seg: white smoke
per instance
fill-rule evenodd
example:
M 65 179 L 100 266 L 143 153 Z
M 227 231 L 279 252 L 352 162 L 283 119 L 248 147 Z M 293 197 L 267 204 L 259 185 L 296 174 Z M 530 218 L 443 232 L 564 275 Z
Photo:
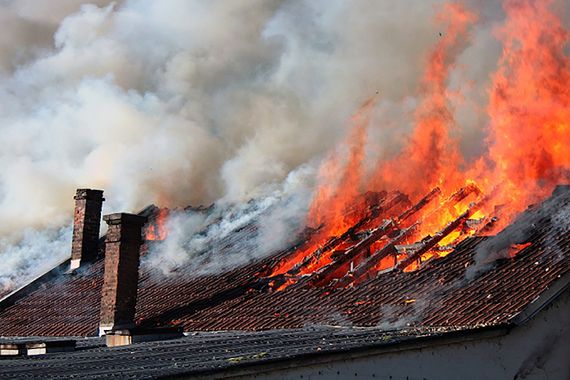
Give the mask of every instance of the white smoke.
M 69 257 L 69 244 L 71 237 L 71 228 L 67 227 L 56 229 L 45 229 L 41 231 L 27 230 L 23 233 L 23 238 L 16 244 L 0 238 L 0 252 L 2 252 L 2 265 L 0 265 L 0 298 L 18 286 L 32 280 L 35 275 L 42 274 L 50 270 L 62 262 Z
M 314 176 L 314 169 L 309 166 L 302 166 L 290 174 L 281 185 L 267 188 L 267 192 L 246 203 L 230 204 L 221 202 L 203 210 L 194 210 L 176 211 L 168 217 L 166 222 L 167 238 L 163 241 L 151 243 L 150 252 L 144 259 L 142 265 L 159 270 L 164 274 L 172 274 L 182 267 L 185 273 L 192 273 L 196 275 L 215 273 L 235 268 L 290 246 L 297 238 L 304 225 L 304 217 L 311 197 L 310 185 L 311 181 L 309 177 Z

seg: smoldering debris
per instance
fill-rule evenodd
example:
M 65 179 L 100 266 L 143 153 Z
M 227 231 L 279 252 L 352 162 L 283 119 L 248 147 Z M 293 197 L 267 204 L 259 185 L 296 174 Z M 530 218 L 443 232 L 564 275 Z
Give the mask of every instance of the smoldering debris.
M 558 186 L 554 191 L 552 196 L 541 204 L 531 206 L 517 217 L 510 225 L 496 235 L 479 244 L 474 259 L 474 264 L 469 266 L 466 271 L 466 279 L 471 280 L 481 274 L 493 268 L 497 260 L 509 258 L 509 248 L 515 245 L 523 245 L 531 241 L 539 226 L 546 224 L 551 228 L 560 231 L 554 236 L 563 236 L 570 231 L 570 186 Z M 559 248 L 557 241 L 547 241 L 544 249 L 557 251 L 562 253 L 567 250 Z
M 304 218 L 311 196 L 308 178 L 313 169 L 305 166 L 291 173 L 282 186 L 270 190 L 267 195 L 258 197 L 245 203 L 233 203 L 221 202 L 205 209 L 192 209 L 175 211 L 170 214 L 165 225 L 168 235 L 164 241 L 152 242 L 149 255 L 143 260 L 143 265 L 159 270 L 165 275 L 175 274 L 183 266 L 185 273 L 200 275 L 217 273 L 241 266 L 287 247 L 295 240 L 304 227 Z

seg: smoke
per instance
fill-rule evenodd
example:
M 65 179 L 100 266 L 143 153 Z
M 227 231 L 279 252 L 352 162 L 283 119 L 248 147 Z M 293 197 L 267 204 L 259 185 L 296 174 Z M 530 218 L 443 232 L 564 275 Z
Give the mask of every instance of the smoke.
M 312 181 L 308 178 L 313 171 L 307 165 L 292 172 L 281 185 L 246 203 L 230 204 L 222 202 L 213 205 L 209 208 L 196 210 L 175 211 L 166 221 L 167 239 L 153 243 L 150 248 L 150 254 L 144 258 L 142 265 L 158 270 L 165 275 L 175 273 L 180 267 L 184 267 L 184 273 L 192 273 L 198 275 L 216 273 L 235 268 L 290 246 L 295 241 L 304 224 L 304 217 L 311 197 L 310 187 L 306 185 Z
M 286 189 L 296 170 L 311 174 L 320 159 L 346 134 L 352 112 L 378 90 L 381 95 L 372 115 L 367 152 L 374 158 L 395 154 L 411 128 L 425 54 L 440 36 L 431 19 L 442 1 L 332 1 L 242 0 L 228 1 L 146 0 L 108 1 L 44 0 L 0 0 L 0 20 L 4 28 L 0 40 L 0 160 L 0 235 L 4 242 L 0 254 L 3 258 L 23 243 L 45 248 L 47 232 L 70 225 L 75 188 L 84 187 L 105 189 L 104 212 L 135 211 L 151 203 L 171 207 L 217 203 L 211 215 L 178 215 L 170 220 L 173 239 L 165 249 L 169 269 L 189 260 L 187 254 L 175 255 L 176 247 L 192 245 L 190 257 L 208 246 L 208 238 L 187 241 L 191 234 L 213 224 L 211 218 L 236 221 L 264 214 L 259 236 L 272 235 L 266 240 L 256 239 L 256 256 L 280 248 L 294 221 L 300 229 L 313 182 L 312 174 L 302 175 L 299 195 Z M 485 121 L 479 112 L 486 100 L 485 87 L 500 50 L 491 32 L 503 15 L 498 5 L 473 0 L 468 3 L 482 14 L 452 73 L 451 88 L 458 94 L 452 106 L 462 127 L 456 131 L 464 149 L 474 156 L 480 151 Z M 1 264 L 6 273 L 34 267 L 24 254 L 18 264 Z M 220 232 L 208 227 L 206 235 Z
M 421 321 L 424 312 L 429 304 L 429 300 L 425 299 L 425 295 L 418 294 L 416 299 L 413 300 L 410 307 L 405 308 L 407 313 L 403 314 L 401 305 L 396 306 L 387 304 L 381 306 L 379 311 L 381 316 L 377 324 L 377 327 L 385 331 L 397 330 L 413 326 L 416 322 Z
M 541 229 L 547 228 L 552 229 L 553 233 L 548 235 L 543 250 L 550 252 L 558 252 L 560 261 L 566 251 L 554 237 L 565 236 L 570 232 L 570 191 L 568 186 L 560 186 L 554 191 L 553 196 L 540 205 L 535 205 L 517 217 L 511 224 L 498 234 L 484 241 L 478 245 L 473 264 L 466 269 L 466 279 L 471 280 L 483 273 L 493 268 L 497 260 L 509 258 L 509 248 L 514 245 L 523 244 L 536 239 L 532 239 L 533 234 L 540 233 Z
M 45 273 L 64 261 L 69 255 L 69 244 L 71 237 L 71 228 L 67 227 L 56 229 L 46 229 L 41 231 L 27 230 L 23 233 L 23 237 L 19 243 L 15 244 L 5 239 L 0 239 L 0 250 L 2 253 L 2 265 L 0 265 L 0 298 L 8 292 L 20 285 L 32 280 L 34 276 Z
M 362 1 L 351 4 L 339 1 L 322 3 L 275 1 L 192 2 L 171 0 L 160 2 L 143 1 L 79 6 L 79 2 L 58 1 L 42 2 L 2 2 L 2 15 L 11 18 L 14 30 L 2 34 L 21 36 L 22 40 L 3 39 L 2 68 L 0 131 L 4 144 L 0 159 L 4 170 L 0 179 L 0 218 L 9 218 L 13 225 L 0 231 L 5 234 L 26 226 L 59 226 L 69 215 L 74 188 L 84 186 L 105 188 L 107 210 L 134 210 L 152 203 L 168 206 L 211 203 L 222 197 L 236 201 L 249 200 L 260 187 L 283 180 L 295 168 L 326 152 L 345 132 L 348 117 L 359 103 L 379 89 L 385 102 L 396 104 L 415 93 L 425 51 L 437 37 L 431 21 L 435 3 L 416 1 L 415 6 Z M 32 196 L 30 189 L 43 188 L 44 196 Z

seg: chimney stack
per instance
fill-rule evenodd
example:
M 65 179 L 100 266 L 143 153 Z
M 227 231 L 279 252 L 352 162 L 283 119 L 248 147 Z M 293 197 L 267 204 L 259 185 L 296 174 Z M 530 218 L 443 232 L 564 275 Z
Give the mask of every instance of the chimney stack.
M 140 259 L 140 247 L 143 241 L 141 234 L 143 226 L 148 218 L 142 216 L 124 213 L 115 213 L 102 217 L 108 225 L 106 240 L 104 278 L 101 301 L 99 334 L 103 335 L 105 331 L 112 330 L 130 328 L 134 327 L 134 319 L 139 275 L 138 271 Z
M 77 189 L 75 197 L 74 226 L 73 226 L 72 249 L 70 270 L 78 268 L 82 262 L 86 262 L 93 261 L 97 256 L 101 214 L 102 204 L 104 200 L 102 190 L 86 189 Z

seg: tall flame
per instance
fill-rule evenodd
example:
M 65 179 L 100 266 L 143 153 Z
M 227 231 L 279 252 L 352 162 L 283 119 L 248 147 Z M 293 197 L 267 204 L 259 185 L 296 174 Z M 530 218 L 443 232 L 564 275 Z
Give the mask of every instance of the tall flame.
M 452 133 L 455 123 L 449 104 L 450 95 L 447 84 L 456 59 L 469 35 L 469 28 L 477 19 L 476 15 L 457 2 L 446 3 L 436 17 L 436 22 L 444 28 L 440 38 L 428 55 L 420 90 L 421 100 L 415 112 L 415 127 L 407 143 L 396 157 L 380 160 L 370 179 L 366 179 L 363 167 L 368 126 L 375 99 L 368 100 L 355 115 L 351 132 L 347 140 L 348 157 L 344 166 L 338 152 L 323 163 L 321 169 L 322 185 L 318 188 L 308 216 L 307 225 L 320 228 L 295 252 L 276 266 L 271 275 L 288 273 L 288 277 L 279 289 L 294 284 L 294 275 L 319 271 L 317 284 L 345 273 L 344 280 L 351 281 L 354 261 L 361 266 L 353 272 L 361 276 L 372 270 L 380 271 L 395 265 L 405 270 L 415 270 L 422 260 L 449 254 L 453 245 L 474 234 L 493 233 L 504 227 L 528 205 L 545 198 L 557 183 L 570 183 L 570 59 L 564 50 L 570 39 L 570 33 L 552 10 L 552 1 L 504 0 L 506 21 L 497 33 L 503 45 L 503 51 L 489 89 L 487 153 L 468 167 L 462 157 Z M 432 197 L 396 217 L 395 211 L 372 216 L 363 196 L 365 192 L 405 193 L 415 202 L 431 190 Z M 359 223 L 364 217 L 379 225 L 384 217 L 391 220 L 385 227 L 368 230 L 365 240 L 368 245 L 367 251 L 353 249 L 349 255 L 350 271 L 339 264 L 340 269 L 320 270 L 332 262 L 334 257 L 342 257 L 352 238 L 345 233 Z M 377 260 L 370 260 L 371 255 L 377 255 Z
M 509 205 L 498 227 L 504 227 L 514 215 L 529 205 L 546 197 L 557 183 L 569 181 L 570 174 L 570 59 L 563 50 L 570 39 L 570 32 L 564 28 L 559 17 L 551 11 L 552 0 L 531 1 L 507 0 L 504 5 L 508 20 L 497 33 L 504 46 L 498 69 L 493 78 L 488 111 L 490 120 L 489 137 L 489 155 L 486 167 L 478 166 L 473 172 L 490 192 L 491 187 L 496 187 L 496 204 Z
M 353 127 L 345 143 L 348 150 L 348 160 L 343 165 L 339 152 L 333 152 L 323 163 L 320 168 L 319 177 L 321 185 L 317 190 L 308 214 L 307 225 L 319 229 L 302 248 L 288 259 L 279 264 L 273 271 L 274 275 L 286 272 L 325 243 L 330 236 L 339 236 L 364 216 L 361 210 L 357 206 L 358 198 L 361 193 L 360 185 L 363 177 L 363 163 L 367 133 L 371 112 L 376 101 L 376 97 L 372 97 L 366 101 L 352 118 Z
M 426 67 L 421 84 L 421 101 L 415 113 L 416 126 L 408 143 L 397 157 L 390 160 L 379 162 L 377 172 L 372 178 L 370 186 L 379 189 L 399 190 L 415 198 L 422 196 L 432 188 L 444 184 L 452 184 L 455 189 L 462 183 L 457 165 L 461 163 L 460 155 L 457 149 L 458 142 L 450 137 L 450 130 L 454 125 L 453 115 L 448 106 L 448 97 L 447 82 L 462 41 L 466 36 L 468 27 L 476 20 L 476 16 L 457 3 L 449 3 L 436 15 L 436 22 L 445 28 L 438 42 L 429 54 Z
M 348 150 L 348 159 L 343 167 L 339 168 L 340 157 L 334 154 L 320 167 L 320 173 L 322 186 L 318 189 L 308 214 L 309 225 L 316 226 L 323 226 L 323 233 L 329 235 L 337 235 L 345 231 L 364 215 L 358 213 L 358 209 L 354 208 L 357 198 L 361 193 L 361 183 L 363 176 L 363 162 L 365 155 L 365 147 L 371 110 L 375 104 L 376 97 L 372 97 L 366 101 L 352 119 L 354 125 L 346 143 Z M 340 172 L 340 179 L 336 178 Z

